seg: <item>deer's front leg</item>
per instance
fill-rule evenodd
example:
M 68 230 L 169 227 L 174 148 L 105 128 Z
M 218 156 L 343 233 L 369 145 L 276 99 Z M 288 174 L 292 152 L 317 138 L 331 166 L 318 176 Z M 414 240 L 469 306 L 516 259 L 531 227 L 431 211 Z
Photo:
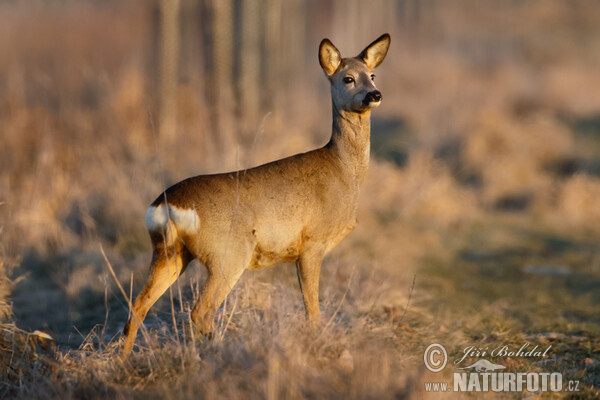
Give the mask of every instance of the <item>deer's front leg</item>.
M 192 310 L 192 320 L 201 333 L 205 335 L 210 335 L 214 329 L 214 321 L 216 312 L 240 277 L 245 269 L 241 268 L 234 273 L 226 274 L 221 271 L 209 271 L 207 279 L 203 290 L 199 299 Z
M 308 318 L 314 322 L 318 320 L 320 316 L 319 303 L 319 279 L 321 266 L 324 253 L 322 247 L 314 247 L 302 253 L 296 264 L 298 277 L 306 312 Z
M 252 257 L 252 250 L 255 245 L 251 242 L 240 241 L 234 246 L 230 246 L 227 253 L 207 265 L 208 274 L 206 282 L 199 299 L 192 310 L 192 320 L 198 329 L 205 335 L 211 334 L 214 328 L 214 321 L 216 312 L 235 285 L 249 264 Z

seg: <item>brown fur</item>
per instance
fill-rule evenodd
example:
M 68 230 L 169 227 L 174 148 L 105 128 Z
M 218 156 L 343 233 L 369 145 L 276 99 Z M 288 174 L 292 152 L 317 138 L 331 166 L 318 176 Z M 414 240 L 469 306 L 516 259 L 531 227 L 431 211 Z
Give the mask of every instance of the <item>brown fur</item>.
M 370 72 L 383 61 L 389 45 L 389 35 L 385 34 L 367 47 L 358 57 L 342 59 L 335 47 L 326 38 L 320 45 L 319 60 L 332 85 L 333 124 L 331 140 L 322 148 L 269 163 L 250 169 L 230 173 L 192 177 L 172 186 L 152 203 L 152 207 L 172 207 L 171 212 L 194 210 L 200 229 L 190 231 L 171 214 L 159 228 L 149 226 L 153 249 L 153 258 L 148 282 L 135 301 L 130 320 L 125 327 L 125 342 L 122 353 L 124 357 L 131 352 L 138 328 L 152 305 L 185 269 L 192 259 L 197 258 L 207 267 L 208 277 L 200 299 L 193 309 L 192 320 L 204 334 L 213 330 L 215 313 L 244 270 L 264 268 L 285 262 L 295 262 L 308 318 L 315 320 L 319 317 L 318 290 L 322 258 L 355 227 L 359 191 L 368 167 L 370 139 L 370 110 L 380 102 L 365 102 L 366 95 L 376 91 Z M 355 79 L 353 85 L 343 82 L 348 77 Z

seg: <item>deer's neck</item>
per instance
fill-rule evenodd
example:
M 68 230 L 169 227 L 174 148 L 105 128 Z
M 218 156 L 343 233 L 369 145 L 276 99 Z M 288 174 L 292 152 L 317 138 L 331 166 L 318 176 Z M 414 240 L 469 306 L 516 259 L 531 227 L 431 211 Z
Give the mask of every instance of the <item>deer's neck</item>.
M 348 170 L 353 172 L 359 183 L 362 183 L 366 174 L 368 167 L 370 151 L 370 111 L 360 114 L 339 110 L 333 105 L 333 117 L 332 136 L 328 146 L 337 156 Z

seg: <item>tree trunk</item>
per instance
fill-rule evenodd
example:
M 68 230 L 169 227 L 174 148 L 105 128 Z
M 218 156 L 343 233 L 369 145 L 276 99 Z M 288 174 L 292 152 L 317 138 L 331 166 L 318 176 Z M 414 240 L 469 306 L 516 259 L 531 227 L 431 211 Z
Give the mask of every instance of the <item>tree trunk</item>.
M 159 134 L 161 138 L 169 142 L 175 140 L 176 130 L 176 101 L 178 78 L 179 27 L 178 21 L 180 2 L 179 0 L 160 0 L 160 58 L 159 62 L 160 66 L 159 87 Z

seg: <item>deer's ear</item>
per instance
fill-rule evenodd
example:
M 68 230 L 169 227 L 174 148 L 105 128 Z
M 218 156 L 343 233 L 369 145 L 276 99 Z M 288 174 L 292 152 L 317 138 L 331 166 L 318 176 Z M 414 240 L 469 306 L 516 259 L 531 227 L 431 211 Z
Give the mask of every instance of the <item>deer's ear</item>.
M 327 75 L 330 76 L 334 74 L 341 62 L 341 55 L 339 51 L 333 44 L 329 39 L 323 39 L 319 47 L 319 61 L 321 66 Z
M 382 35 L 377 39 L 365 48 L 358 56 L 358 58 L 362 59 L 366 64 L 368 68 L 372 70 L 381 64 L 385 57 L 388 51 L 390 44 L 391 39 L 390 35 L 386 33 Z

